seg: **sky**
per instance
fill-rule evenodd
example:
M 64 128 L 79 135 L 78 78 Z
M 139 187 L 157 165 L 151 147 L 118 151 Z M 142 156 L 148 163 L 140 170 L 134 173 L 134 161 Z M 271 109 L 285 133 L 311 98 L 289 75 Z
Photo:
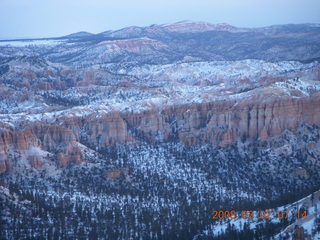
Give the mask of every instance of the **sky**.
M 227 23 L 239 27 L 259 27 L 279 24 L 300 23 L 320 23 L 320 0 L 191 0 L 79 0 L 0 0 L 0 39 L 28 38 L 45 37 L 54 37 L 61 36 L 80 31 L 87 31 L 93 33 L 97 33 L 109 30 L 114 30 L 129 26 L 148 26 L 152 24 L 157 24 L 172 23 L 184 20 L 199 21 L 204 21 L 212 23 Z

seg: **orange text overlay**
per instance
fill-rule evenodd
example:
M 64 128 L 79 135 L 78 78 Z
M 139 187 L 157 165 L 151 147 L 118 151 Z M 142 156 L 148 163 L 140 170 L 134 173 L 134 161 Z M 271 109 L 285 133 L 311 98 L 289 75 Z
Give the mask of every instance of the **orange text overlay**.
M 285 211 L 286 210 L 274 212 L 266 210 L 267 211 L 236 211 L 232 210 L 234 211 L 212 211 L 213 214 L 212 219 L 240 219 L 238 218 L 247 219 L 255 219 L 253 218 L 268 219 L 276 218 L 283 219 L 287 219 L 292 216 L 298 218 L 307 218 L 307 211 L 299 211 L 295 212 Z

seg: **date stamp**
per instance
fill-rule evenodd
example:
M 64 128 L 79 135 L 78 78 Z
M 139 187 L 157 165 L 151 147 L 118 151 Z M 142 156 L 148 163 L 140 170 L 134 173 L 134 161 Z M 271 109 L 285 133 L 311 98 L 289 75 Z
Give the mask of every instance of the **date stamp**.
M 292 212 L 284 210 L 275 212 L 267 210 L 265 211 L 233 211 L 235 210 L 229 211 L 215 211 L 217 210 L 211 212 L 213 213 L 212 219 L 255 219 L 253 218 L 267 219 L 269 220 L 273 218 L 283 219 L 287 219 L 291 216 L 298 218 L 307 218 L 307 211 L 300 211 Z

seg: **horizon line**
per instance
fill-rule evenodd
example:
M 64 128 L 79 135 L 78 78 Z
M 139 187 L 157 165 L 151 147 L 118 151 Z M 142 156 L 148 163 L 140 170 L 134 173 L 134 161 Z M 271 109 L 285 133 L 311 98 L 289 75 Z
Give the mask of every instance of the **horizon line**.
M 284 23 L 260 26 L 258 27 L 241 27 L 229 24 L 228 22 L 213 23 L 205 21 L 182 20 L 177 22 L 169 23 L 153 24 L 141 26 L 135 25 L 131 25 L 124 27 L 116 29 L 109 29 L 101 32 L 93 33 L 89 31 L 83 30 L 60 36 L 55 36 L 33 37 L 25 37 L 5 38 L 1 38 L 0 40 L 1 42 L 6 41 L 17 41 L 26 40 L 24 41 L 31 40 L 38 40 L 59 39 L 67 37 L 70 35 L 80 33 L 87 33 L 92 35 L 96 35 L 101 34 L 107 32 L 114 32 L 122 30 L 127 28 L 134 27 L 142 28 L 146 28 L 154 26 L 167 26 L 176 24 L 189 23 L 206 23 L 212 25 L 228 25 L 235 28 L 240 29 L 261 29 L 271 27 L 281 26 L 292 25 L 315 25 L 315 27 L 320 27 L 320 21 L 319 23 L 315 22 L 293 23 Z

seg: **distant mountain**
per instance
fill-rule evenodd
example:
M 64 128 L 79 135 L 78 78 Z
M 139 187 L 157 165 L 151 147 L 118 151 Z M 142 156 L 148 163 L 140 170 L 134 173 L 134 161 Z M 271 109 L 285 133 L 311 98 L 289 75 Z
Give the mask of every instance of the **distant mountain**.
M 83 64 L 100 64 L 116 62 L 131 63 L 135 62 L 139 64 L 146 63 L 161 64 L 192 59 L 199 61 L 259 59 L 269 61 L 282 61 L 291 60 L 307 62 L 319 59 L 320 53 L 320 47 L 318 39 L 320 38 L 320 27 L 316 24 L 299 24 L 281 25 L 259 28 L 239 28 L 226 24 L 212 24 L 204 22 L 195 22 L 185 21 L 172 24 L 154 25 L 146 27 L 138 27 L 134 26 L 114 31 L 109 31 L 97 34 L 83 32 L 72 34 L 62 38 L 21 41 L 0 41 L 0 46 L 25 46 L 29 45 L 36 46 L 42 44 L 41 48 L 32 48 L 33 53 L 42 55 L 49 60 L 55 62 L 62 62 L 68 64 L 76 64 L 80 58 Z M 133 53 L 127 48 L 101 48 L 101 42 L 108 43 L 109 46 L 120 43 L 121 39 L 125 44 L 136 44 L 139 39 L 152 39 L 148 42 L 141 40 L 141 45 L 150 44 L 150 47 L 144 47 Z M 7 56 L 20 55 L 19 51 L 28 49 L 2 49 L 2 55 L 9 51 Z M 159 44 L 167 47 L 158 50 Z M 151 42 L 157 45 L 153 50 Z
M 67 35 L 62 38 L 77 38 L 86 37 L 94 35 L 94 34 L 88 32 L 82 31 L 80 32 L 79 32 Z

